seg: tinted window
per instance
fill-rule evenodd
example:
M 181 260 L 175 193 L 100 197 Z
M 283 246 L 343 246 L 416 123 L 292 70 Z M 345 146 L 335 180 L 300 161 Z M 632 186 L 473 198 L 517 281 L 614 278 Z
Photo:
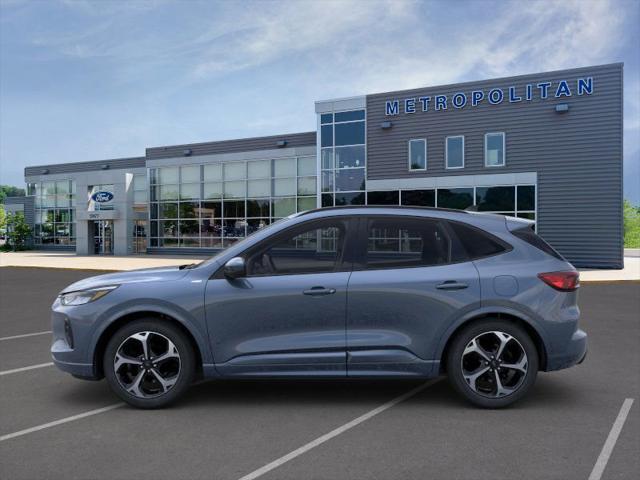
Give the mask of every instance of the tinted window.
M 288 234 L 281 236 L 270 244 L 251 255 L 247 263 L 248 274 L 253 276 L 292 274 L 321 273 L 334 271 L 341 258 L 345 238 L 346 226 L 344 222 L 339 220 L 328 222 L 314 222 L 306 227 L 298 228 Z
M 367 194 L 367 205 L 399 205 L 399 193 L 396 189 L 395 191 L 369 191 Z
M 513 231 L 513 235 L 548 254 L 560 260 L 565 260 L 562 256 L 539 236 L 534 232 L 533 227 L 527 227 Z
M 477 228 L 465 225 L 455 222 L 450 222 L 451 227 L 460 242 L 471 260 L 494 255 L 506 251 L 507 247 L 493 237 Z
M 473 188 L 460 188 L 456 189 L 438 189 L 437 194 L 438 208 L 464 209 L 472 205 L 473 205 Z
M 464 138 L 461 136 L 454 137 L 446 137 L 446 168 L 460 168 L 464 167 Z
M 356 122 L 352 123 L 335 124 L 335 146 L 344 145 L 348 145 L 365 144 L 365 133 L 364 122 Z
M 517 207 L 519 211 L 526 210 L 535 210 L 535 186 L 517 186 Z
M 365 116 L 364 110 L 358 110 L 356 111 L 339 112 L 335 114 L 335 122 L 341 122 L 357 120 L 364 120 Z
M 368 223 L 367 252 L 365 261 L 367 269 L 401 268 L 440 265 L 450 263 L 451 241 L 441 223 L 433 220 L 416 218 L 401 218 L 390 218 L 370 219 Z
M 402 205 L 413 206 L 418 206 L 435 207 L 435 190 L 413 190 L 409 191 L 402 191 Z
M 515 211 L 515 187 L 509 186 L 500 186 L 496 187 L 476 187 L 476 203 L 478 211 L 490 211 L 494 212 L 505 211 Z

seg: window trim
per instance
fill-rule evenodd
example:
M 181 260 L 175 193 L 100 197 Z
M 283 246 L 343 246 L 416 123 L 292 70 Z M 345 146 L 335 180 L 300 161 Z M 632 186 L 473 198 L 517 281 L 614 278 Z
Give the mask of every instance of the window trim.
M 484 166 L 488 168 L 502 167 L 506 166 L 506 132 L 487 132 L 484 136 Z M 489 135 L 502 135 L 502 149 L 503 155 L 501 164 L 491 165 L 488 164 L 487 161 L 488 146 L 487 141 Z
M 454 135 L 450 136 L 445 136 L 445 169 L 450 170 L 465 169 L 465 139 L 464 135 Z M 462 166 L 449 167 L 449 157 L 448 140 L 455 138 L 462 138 Z
M 426 138 L 413 138 L 408 140 L 408 170 L 411 172 L 422 171 L 426 171 L 428 167 L 428 160 L 427 156 L 428 148 L 428 143 Z M 411 155 L 411 146 L 412 142 L 416 142 L 417 141 L 424 142 L 424 168 L 412 168 Z

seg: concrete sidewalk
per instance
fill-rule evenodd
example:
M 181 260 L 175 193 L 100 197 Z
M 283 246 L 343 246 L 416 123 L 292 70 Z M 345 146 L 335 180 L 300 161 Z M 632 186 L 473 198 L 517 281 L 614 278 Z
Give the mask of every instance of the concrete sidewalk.
M 31 251 L 23 252 L 0 253 L 0 266 L 76 269 L 117 271 L 168 266 L 174 266 L 198 262 L 210 257 L 145 255 L 119 256 L 79 256 L 72 252 Z M 625 268 L 621 270 L 608 270 L 586 269 L 580 270 L 582 283 L 596 283 L 601 282 L 608 283 L 630 281 L 640 281 L 640 257 L 625 257 Z

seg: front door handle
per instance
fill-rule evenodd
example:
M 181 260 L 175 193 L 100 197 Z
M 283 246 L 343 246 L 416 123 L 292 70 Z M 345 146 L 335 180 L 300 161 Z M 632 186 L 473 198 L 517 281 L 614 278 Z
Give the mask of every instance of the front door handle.
M 304 290 L 303 293 L 304 295 L 317 296 L 321 296 L 334 294 L 336 293 L 336 289 L 332 288 L 327 288 L 320 286 L 315 286 L 310 289 Z
M 468 284 L 460 282 L 450 280 L 442 283 L 436 286 L 437 289 L 446 290 L 459 290 L 468 288 Z

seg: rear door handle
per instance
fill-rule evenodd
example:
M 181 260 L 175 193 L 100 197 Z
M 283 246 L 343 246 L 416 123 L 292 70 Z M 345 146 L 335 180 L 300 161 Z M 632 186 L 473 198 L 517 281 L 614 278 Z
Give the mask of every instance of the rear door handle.
M 436 286 L 437 289 L 446 290 L 459 290 L 468 288 L 468 284 L 460 282 L 449 280 L 451 281 L 446 281 Z
M 334 294 L 336 293 L 336 289 L 332 288 L 326 288 L 321 286 L 317 286 L 303 291 L 304 296 L 305 295 L 316 296 L 321 296 Z

